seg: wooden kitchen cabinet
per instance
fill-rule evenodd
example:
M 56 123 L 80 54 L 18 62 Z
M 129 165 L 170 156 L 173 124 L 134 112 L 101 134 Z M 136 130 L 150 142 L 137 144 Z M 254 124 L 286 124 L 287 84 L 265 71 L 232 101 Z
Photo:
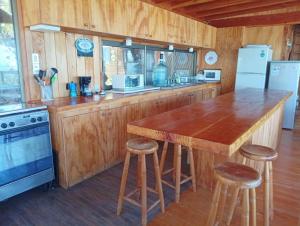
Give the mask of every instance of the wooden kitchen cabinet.
M 126 140 L 135 136 L 127 133 L 127 123 L 187 105 L 201 101 L 203 92 L 203 99 L 208 99 L 218 94 L 219 85 L 209 84 L 206 85 L 155 92 L 109 100 L 103 103 L 90 103 L 83 106 L 80 105 L 71 107 L 67 105 L 65 110 L 60 101 L 58 108 L 49 106 L 50 119 L 51 123 L 52 143 L 58 159 L 58 165 L 59 183 L 62 187 L 67 188 L 72 186 L 122 161 L 123 161 L 126 151 Z
M 109 34 L 133 37 L 183 45 L 210 48 L 214 48 L 216 36 L 216 28 L 204 24 L 180 15 L 138 0 L 21 0 L 23 15 L 24 25 L 27 26 L 38 24 L 58 25 L 63 27 L 81 30 L 87 30 Z

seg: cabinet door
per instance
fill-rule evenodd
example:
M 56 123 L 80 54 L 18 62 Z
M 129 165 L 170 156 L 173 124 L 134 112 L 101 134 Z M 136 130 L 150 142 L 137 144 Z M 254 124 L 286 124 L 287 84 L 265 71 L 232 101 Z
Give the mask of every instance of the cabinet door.
M 168 12 L 167 15 L 168 30 L 167 28 L 168 39 L 170 43 L 179 43 L 180 41 L 180 28 L 179 30 L 180 24 L 179 15 L 172 12 Z
M 102 32 L 112 34 L 123 35 L 125 36 L 130 34 L 129 29 L 130 3 L 131 0 L 90 0 L 90 7 L 91 21 L 90 25 L 91 29 L 98 32 Z
M 193 46 L 196 46 L 197 34 L 197 21 L 187 18 L 186 19 L 186 44 Z
M 147 38 L 150 39 L 162 41 L 168 41 L 167 28 L 168 24 L 167 21 L 168 17 L 168 13 L 166 10 L 156 7 L 149 5 L 148 6 L 148 32 L 147 31 L 146 34 Z
M 203 99 L 203 94 L 202 90 L 198 90 L 200 91 L 196 91 L 192 93 L 191 94 L 191 103 L 198 103 L 202 101 Z
M 208 25 L 204 25 L 203 33 L 202 35 L 203 43 L 203 47 L 208 48 L 215 48 L 216 36 L 216 28 Z
M 120 107 L 118 108 L 109 109 L 105 110 L 101 110 L 98 114 L 99 122 L 99 130 L 100 134 L 98 138 L 99 154 L 103 153 L 104 161 L 111 165 L 116 162 L 124 159 L 126 152 L 125 143 L 126 145 L 127 131 L 127 125 L 126 121 L 127 116 L 125 107 Z
M 21 1 L 20 1 L 22 8 L 23 20 L 24 26 L 28 26 L 40 23 L 40 9 L 39 0 L 23 0 Z
M 61 26 L 73 28 L 84 29 L 89 29 L 90 20 L 89 11 L 89 0 L 61 0 L 61 11 L 62 17 Z
M 196 46 L 199 47 L 203 47 L 203 43 L 204 33 L 205 24 L 201 23 L 202 22 L 197 22 L 196 39 Z
M 52 25 L 61 25 L 62 21 L 62 14 L 61 10 L 62 2 L 59 0 L 40 0 L 40 13 L 41 23 Z
M 67 118 L 63 119 L 63 131 L 64 147 L 66 155 L 66 159 L 67 163 L 66 168 L 66 175 L 68 182 L 68 186 L 73 185 L 95 174 L 99 168 L 105 169 L 105 161 L 100 161 L 99 154 L 99 140 L 98 138 L 102 136 L 101 132 L 99 129 L 99 121 L 96 113 L 90 113 Z
M 147 38 L 149 28 L 148 13 L 148 9 L 150 5 L 143 2 L 139 0 L 131 0 L 130 5 L 130 15 L 129 19 L 130 29 L 130 36 L 136 37 L 139 38 Z

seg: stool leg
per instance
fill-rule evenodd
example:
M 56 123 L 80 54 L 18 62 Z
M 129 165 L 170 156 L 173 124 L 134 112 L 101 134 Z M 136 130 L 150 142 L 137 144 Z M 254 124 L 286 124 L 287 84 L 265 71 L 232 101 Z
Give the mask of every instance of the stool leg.
M 235 187 L 233 192 L 231 202 L 229 208 L 229 210 L 227 218 L 226 225 L 229 226 L 231 222 L 234 212 L 236 205 L 239 192 L 240 189 L 237 187 Z
M 209 226 L 213 226 L 214 224 L 217 212 L 219 199 L 220 197 L 221 188 L 222 186 L 220 182 L 218 181 L 216 185 L 216 186 L 213 196 L 211 207 L 207 223 L 206 225 Z
M 243 201 L 242 216 L 242 225 L 245 226 L 249 226 L 249 189 L 244 189 L 243 197 Z
M 250 189 L 251 210 L 251 212 L 252 226 L 256 226 L 256 192 L 255 188 L 251 188 L 253 189 Z
M 180 199 L 180 191 L 181 175 L 181 145 L 177 144 L 176 145 L 176 152 L 175 150 L 176 154 L 176 180 L 175 178 L 176 186 L 176 190 L 175 199 L 176 203 L 178 203 Z
M 264 200 L 264 224 L 265 226 L 269 226 L 270 222 L 270 213 L 269 215 L 270 209 L 270 183 L 269 178 L 270 180 L 269 169 L 269 162 L 265 162 L 265 186 L 264 191 L 265 195 Z
M 126 186 L 127 179 L 128 175 L 128 171 L 130 162 L 130 152 L 127 152 L 126 155 L 124 165 L 122 176 L 119 195 L 118 201 L 117 214 L 117 215 L 121 215 L 120 214 L 122 210 L 123 205 L 124 197 Z
M 160 163 L 160 174 L 162 175 L 164 168 L 164 166 L 166 158 L 168 146 L 168 142 L 165 141 L 164 144 L 161 158 Z
M 142 160 L 141 155 L 138 155 L 137 165 L 136 176 L 136 185 L 137 191 L 136 195 L 135 195 L 138 200 L 140 200 L 141 190 L 141 185 L 142 187 L 141 182 L 142 184 L 141 179 L 141 164 Z
M 147 178 L 146 165 L 146 161 L 145 154 L 142 154 L 141 157 L 141 203 L 142 221 L 142 226 L 147 225 Z
M 156 185 L 160 201 L 160 204 L 162 213 L 166 212 L 165 211 L 164 202 L 164 198 L 163 194 L 161 178 L 160 173 L 159 162 L 156 150 L 154 153 L 153 160 L 154 158 L 154 165 L 156 180 Z
M 269 162 L 269 171 L 270 183 L 269 187 L 270 185 L 270 219 L 273 220 L 274 216 L 274 210 L 273 195 L 273 171 L 272 162 Z
M 217 215 L 217 222 L 220 224 L 218 225 L 223 225 L 223 219 L 225 206 L 227 197 L 228 185 L 226 185 L 224 184 L 222 189 L 221 196 L 220 206 L 219 211 L 219 215 Z
M 173 161 L 173 167 L 174 169 L 172 174 L 172 178 L 174 183 L 176 182 L 176 176 L 177 162 L 177 153 L 178 155 L 177 150 L 177 146 L 178 145 L 174 144 L 174 149 L 173 154 L 174 152 Z
M 188 150 L 190 165 L 190 173 L 191 171 L 192 182 L 193 192 L 196 192 L 196 182 L 195 167 L 194 163 L 193 150 L 189 148 Z

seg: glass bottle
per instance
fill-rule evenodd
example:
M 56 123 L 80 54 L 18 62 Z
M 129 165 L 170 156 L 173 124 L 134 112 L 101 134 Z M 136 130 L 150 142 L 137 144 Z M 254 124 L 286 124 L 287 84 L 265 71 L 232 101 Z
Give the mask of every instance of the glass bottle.
M 160 53 L 160 62 L 154 67 L 152 80 L 153 82 L 153 86 L 162 87 L 166 87 L 168 84 L 168 66 L 165 64 L 164 59 L 163 53 Z

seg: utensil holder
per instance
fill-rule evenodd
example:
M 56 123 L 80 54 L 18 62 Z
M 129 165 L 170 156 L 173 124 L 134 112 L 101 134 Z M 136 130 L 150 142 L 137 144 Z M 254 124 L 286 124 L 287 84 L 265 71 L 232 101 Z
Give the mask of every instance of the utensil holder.
M 46 101 L 53 100 L 53 94 L 52 87 L 51 85 L 48 85 L 44 86 L 40 86 L 41 92 L 41 99 L 42 101 Z

